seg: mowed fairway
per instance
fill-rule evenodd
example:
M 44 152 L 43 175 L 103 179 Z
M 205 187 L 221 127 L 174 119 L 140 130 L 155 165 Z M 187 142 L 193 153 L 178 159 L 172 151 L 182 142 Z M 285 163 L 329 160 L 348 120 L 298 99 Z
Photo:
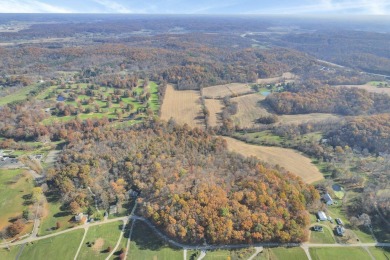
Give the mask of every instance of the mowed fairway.
M 262 116 L 266 116 L 269 115 L 266 109 L 262 106 L 260 102 L 266 98 L 259 94 L 250 94 L 230 99 L 233 102 L 237 102 L 238 108 L 238 112 L 232 117 L 233 121 L 241 127 L 255 127 L 255 121 Z
M 31 243 L 27 244 L 22 253 L 20 260 L 31 260 L 52 259 L 65 260 L 69 259 L 73 259 L 75 255 L 82 238 L 84 230 L 77 230 L 65 234 L 41 240 Z
M 247 84 L 243 83 L 231 83 L 229 84 L 212 86 L 210 87 L 203 88 L 203 96 L 210 98 L 222 98 L 226 96 L 231 96 L 242 95 L 242 94 L 254 92 L 251 87 Z
M 270 147 L 251 145 L 241 141 L 228 137 L 223 137 L 227 142 L 229 150 L 239 153 L 245 156 L 255 156 L 264 161 L 270 164 L 275 165 L 277 164 L 296 175 L 302 178 L 304 182 L 308 183 L 312 183 L 319 180 L 323 179 L 323 175 L 320 172 L 315 165 L 313 165 L 310 159 L 291 149 L 282 148 L 276 147 Z
M 209 111 L 209 125 L 213 127 L 221 124 L 220 119 L 221 115 L 220 114 L 224 106 L 221 100 L 213 99 L 205 99 L 205 104 L 207 108 Z
M 343 87 L 356 88 L 363 89 L 369 92 L 375 93 L 386 94 L 390 95 L 390 87 L 384 88 L 385 87 L 381 88 L 378 87 L 367 83 L 368 84 L 360 85 L 338 85 L 335 87 Z
M 168 85 L 166 91 L 163 104 L 161 108 L 161 119 L 166 120 L 173 118 L 177 123 L 182 124 L 187 124 L 192 127 L 199 127 L 204 128 L 204 119 L 201 110 L 200 95 L 199 91 L 191 90 L 179 91 L 174 89 L 173 85 Z
M 371 258 L 368 254 L 363 248 L 359 247 L 354 247 L 352 248 L 310 248 L 309 251 L 311 256 L 313 260 L 324 260 L 333 259 L 354 260 L 370 260 Z

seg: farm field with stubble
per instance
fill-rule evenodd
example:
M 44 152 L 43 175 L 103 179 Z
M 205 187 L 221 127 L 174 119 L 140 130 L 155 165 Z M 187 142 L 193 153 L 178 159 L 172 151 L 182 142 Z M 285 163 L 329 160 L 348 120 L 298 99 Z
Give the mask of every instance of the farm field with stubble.
M 175 90 L 172 85 L 168 85 L 166 91 L 163 104 L 161 108 L 161 119 L 166 120 L 173 118 L 177 123 L 182 124 L 187 124 L 192 127 L 199 127 L 204 128 L 204 119 L 201 110 L 200 95 L 200 91 L 191 90 L 187 90 L 181 91 Z
M 304 182 L 308 183 L 312 183 L 323 179 L 323 176 L 316 166 L 312 163 L 310 159 L 304 156 L 298 152 L 294 150 L 285 148 L 273 147 L 267 147 L 263 146 L 251 145 L 241 141 L 228 137 L 222 137 L 227 141 L 228 149 L 235 152 L 239 153 L 245 156 L 256 156 L 261 160 L 274 165 L 278 165 L 284 168 L 294 174 L 302 178 Z
M 213 127 L 221 124 L 220 113 L 221 113 L 224 106 L 222 101 L 217 99 L 205 99 L 205 104 L 207 108 L 209 111 L 209 126 Z
M 235 96 L 242 95 L 248 93 L 253 93 L 254 91 L 250 86 L 249 84 L 243 83 L 231 83 L 229 84 L 219 85 L 203 88 L 203 96 L 209 98 L 222 98 L 226 96 Z

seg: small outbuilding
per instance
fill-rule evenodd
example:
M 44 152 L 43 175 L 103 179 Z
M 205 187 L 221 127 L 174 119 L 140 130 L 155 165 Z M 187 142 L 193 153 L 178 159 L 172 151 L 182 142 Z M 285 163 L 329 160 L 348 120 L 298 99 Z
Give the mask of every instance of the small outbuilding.
M 322 211 L 318 211 L 317 215 L 319 220 L 321 221 L 325 221 L 328 220 L 326 214 Z
M 345 231 L 344 227 L 339 225 L 336 227 L 336 231 L 337 235 L 342 236 L 344 235 Z

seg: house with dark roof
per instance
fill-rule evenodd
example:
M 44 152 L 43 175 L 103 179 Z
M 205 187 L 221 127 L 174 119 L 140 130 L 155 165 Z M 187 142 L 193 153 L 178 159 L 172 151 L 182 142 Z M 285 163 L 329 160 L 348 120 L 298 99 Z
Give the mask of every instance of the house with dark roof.
M 324 201 L 327 205 L 331 205 L 333 204 L 333 200 L 329 194 L 330 193 L 327 193 L 322 197 Z

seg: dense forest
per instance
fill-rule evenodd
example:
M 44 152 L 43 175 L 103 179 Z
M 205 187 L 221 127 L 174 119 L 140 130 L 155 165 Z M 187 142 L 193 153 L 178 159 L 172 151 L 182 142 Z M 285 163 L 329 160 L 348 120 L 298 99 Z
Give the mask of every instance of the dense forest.
M 318 199 L 318 193 L 312 188 L 293 175 L 281 169 L 276 169 L 253 158 L 244 158 L 236 154 L 228 152 L 223 139 L 213 137 L 199 129 L 191 129 L 186 126 L 179 126 L 171 122 L 167 123 L 152 121 L 129 129 L 118 130 L 95 127 L 84 133 L 74 133 L 69 143 L 62 154 L 56 167 L 48 172 L 48 177 L 62 195 L 64 203 L 74 211 L 87 206 L 93 201 L 87 187 L 95 193 L 100 206 L 107 207 L 112 203 L 125 200 L 129 189 L 140 191 L 141 212 L 169 235 L 182 241 L 192 243 L 206 241 L 213 244 L 220 243 L 233 243 L 263 241 L 305 241 L 307 237 L 305 229 L 309 222 L 309 217 L 305 208 Z
M 354 88 L 340 88 L 326 86 L 313 88 L 305 88 L 303 87 L 293 92 L 288 91 L 280 93 L 274 93 L 266 97 L 266 101 L 275 112 L 279 114 L 295 114 L 318 113 L 333 113 L 343 115 L 352 115 L 371 114 L 387 112 L 389 111 L 390 96 L 384 94 L 370 93 L 365 90 Z
M 369 152 L 378 153 L 380 152 L 390 154 L 390 114 L 381 114 L 379 115 L 375 115 L 369 116 L 348 118 L 345 123 L 338 128 L 331 131 L 326 135 L 329 140 L 329 143 L 335 146 L 337 145 L 342 147 L 347 145 L 351 147 L 358 147 L 361 149 L 368 149 Z

